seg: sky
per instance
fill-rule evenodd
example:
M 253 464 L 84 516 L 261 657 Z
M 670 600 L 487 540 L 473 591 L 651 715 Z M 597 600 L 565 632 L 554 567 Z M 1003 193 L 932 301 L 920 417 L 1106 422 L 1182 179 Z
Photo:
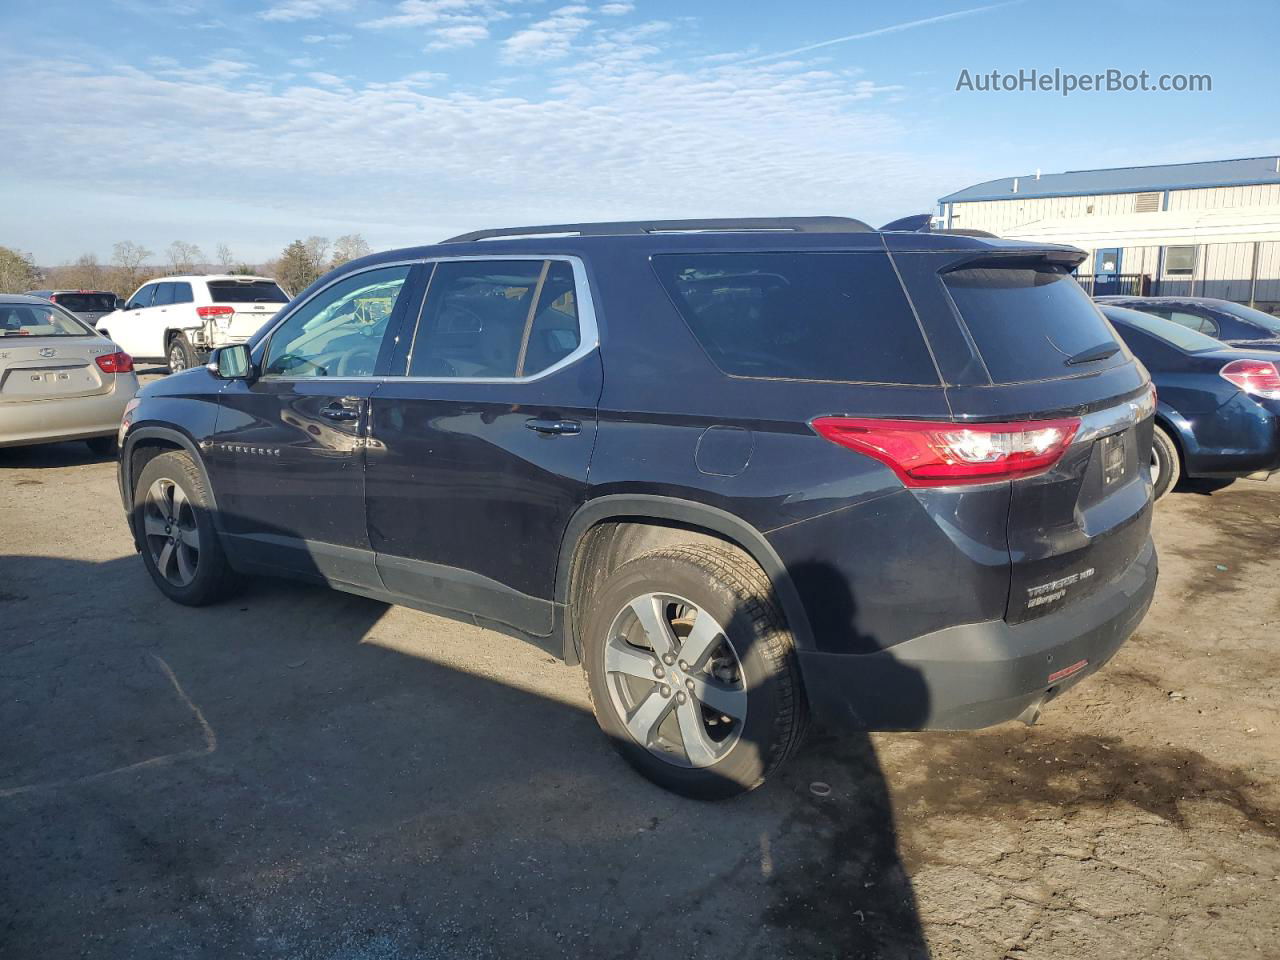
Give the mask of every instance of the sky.
M 39 265 L 63 264 L 88 251 L 108 262 L 114 241 L 131 240 L 161 254 L 173 239 L 196 243 L 210 256 L 220 242 L 248 263 L 270 259 L 294 238 L 361 232 L 375 250 L 428 243 L 483 227 L 607 219 L 834 214 L 878 223 L 933 209 L 939 196 L 993 178 L 1073 169 L 1269 155 L 1280 151 L 1280 130 L 1274 122 L 1280 3 L 1216 2 L 903 0 L 896 2 L 673 0 L 113 0 L 3 0 L 0 20 L 0 244 L 31 252 Z M 987 93 L 956 89 L 959 75 L 1032 70 L 1209 73 L 1212 92 Z

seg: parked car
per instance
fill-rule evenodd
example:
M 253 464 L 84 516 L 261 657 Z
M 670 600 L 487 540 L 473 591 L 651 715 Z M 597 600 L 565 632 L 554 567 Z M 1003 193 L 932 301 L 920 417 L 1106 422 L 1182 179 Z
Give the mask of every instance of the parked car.
M 1114 297 L 1098 297 L 1097 302 L 1143 311 L 1223 342 L 1227 345 L 1280 352 L 1280 318 L 1256 309 L 1226 300 L 1211 298 L 1152 297 Z
M 103 456 L 113 452 L 124 409 L 137 393 L 138 384 L 131 358 L 117 346 L 60 306 L 40 297 L 21 295 L 0 295 L 0 446 L 29 445 L 68 440 L 85 440 L 92 451 Z
M 1142 311 L 1104 304 L 1101 309 L 1137 358 L 1147 367 L 1156 386 L 1158 398 L 1150 474 L 1157 499 L 1162 496 L 1183 477 L 1208 478 L 1235 478 L 1248 476 L 1263 479 L 1280 468 L 1280 375 L 1275 354 L 1264 350 L 1237 349 L 1180 325 Z
M 102 318 L 97 324 L 138 361 L 164 362 L 173 373 L 204 362 L 211 348 L 244 342 L 290 299 L 274 280 L 265 277 L 228 275 L 166 277 L 151 281 L 139 288 L 121 308 Z
M 98 321 L 107 314 L 123 306 L 124 301 L 109 291 L 57 289 L 58 290 L 28 290 L 27 295 L 41 298 L 55 303 L 92 327 L 96 327 Z
M 378 254 L 341 267 L 308 288 L 247 344 L 217 349 L 209 366 L 147 385 L 125 417 L 119 484 L 136 545 L 157 588 L 179 604 L 209 604 L 234 586 L 233 573 L 285 575 L 501 628 L 584 666 L 599 724 L 629 763 L 661 785 L 688 795 L 716 798 L 756 786 L 797 747 L 808 720 L 856 729 L 972 728 L 1039 713 L 1040 707 L 1107 661 L 1145 615 L 1157 577 L 1147 468 L 1154 403 L 1150 380 L 1068 273 L 1084 254 L 1071 248 L 929 233 L 877 232 L 855 219 L 815 219 L 560 225 L 473 233 L 437 245 Z

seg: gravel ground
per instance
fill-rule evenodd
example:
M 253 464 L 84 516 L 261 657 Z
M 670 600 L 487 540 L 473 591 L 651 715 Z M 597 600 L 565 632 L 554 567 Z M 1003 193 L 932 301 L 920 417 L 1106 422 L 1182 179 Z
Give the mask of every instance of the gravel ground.
M 110 464 L 70 443 L 36 450 L 0 450 L 0 816 L 0 957 L 271 957 L 312 958 L 661 957 L 1224 958 L 1280 957 L 1280 741 L 1277 737 L 1280 481 L 1170 496 L 1156 511 L 1163 574 L 1156 603 L 1140 631 L 1105 671 L 1059 698 L 1036 728 L 1010 724 L 978 733 L 818 737 L 767 787 L 727 804 L 695 804 L 652 788 L 622 765 L 594 726 L 580 674 L 499 633 L 320 589 L 263 581 L 219 607 L 190 610 L 163 601 L 129 547 Z

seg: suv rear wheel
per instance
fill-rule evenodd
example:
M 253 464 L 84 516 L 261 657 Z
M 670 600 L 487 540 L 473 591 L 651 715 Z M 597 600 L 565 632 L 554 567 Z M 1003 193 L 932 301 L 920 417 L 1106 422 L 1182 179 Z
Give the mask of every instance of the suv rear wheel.
M 176 373 L 189 368 L 195 365 L 195 353 L 184 333 L 175 333 L 169 343 L 167 358 L 169 373 Z
M 597 722 L 626 760 L 648 778 L 671 791 L 701 799 L 719 799 L 755 788 L 798 747 L 806 725 L 803 694 L 791 636 L 774 599 L 768 579 L 755 563 L 730 549 L 689 545 L 664 549 L 632 559 L 617 569 L 595 593 L 584 631 L 584 664 Z
M 234 581 L 214 528 L 210 508 L 211 501 L 201 473 L 187 452 L 174 451 L 156 456 L 142 470 L 135 485 L 133 520 L 141 543 L 144 563 L 155 584 L 170 599 L 185 605 L 198 606 L 213 602 L 225 594 Z

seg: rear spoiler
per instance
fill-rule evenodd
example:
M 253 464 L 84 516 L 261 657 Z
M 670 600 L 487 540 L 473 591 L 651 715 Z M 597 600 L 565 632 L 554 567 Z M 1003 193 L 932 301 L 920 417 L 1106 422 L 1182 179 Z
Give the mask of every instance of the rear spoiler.
M 929 214 L 917 214 L 900 218 L 885 224 L 879 228 L 879 232 L 909 232 L 928 233 L 998 239 L 998 236 L 986 231 L 960 228 L 936 229 L 932 227 L 933 216 Z

